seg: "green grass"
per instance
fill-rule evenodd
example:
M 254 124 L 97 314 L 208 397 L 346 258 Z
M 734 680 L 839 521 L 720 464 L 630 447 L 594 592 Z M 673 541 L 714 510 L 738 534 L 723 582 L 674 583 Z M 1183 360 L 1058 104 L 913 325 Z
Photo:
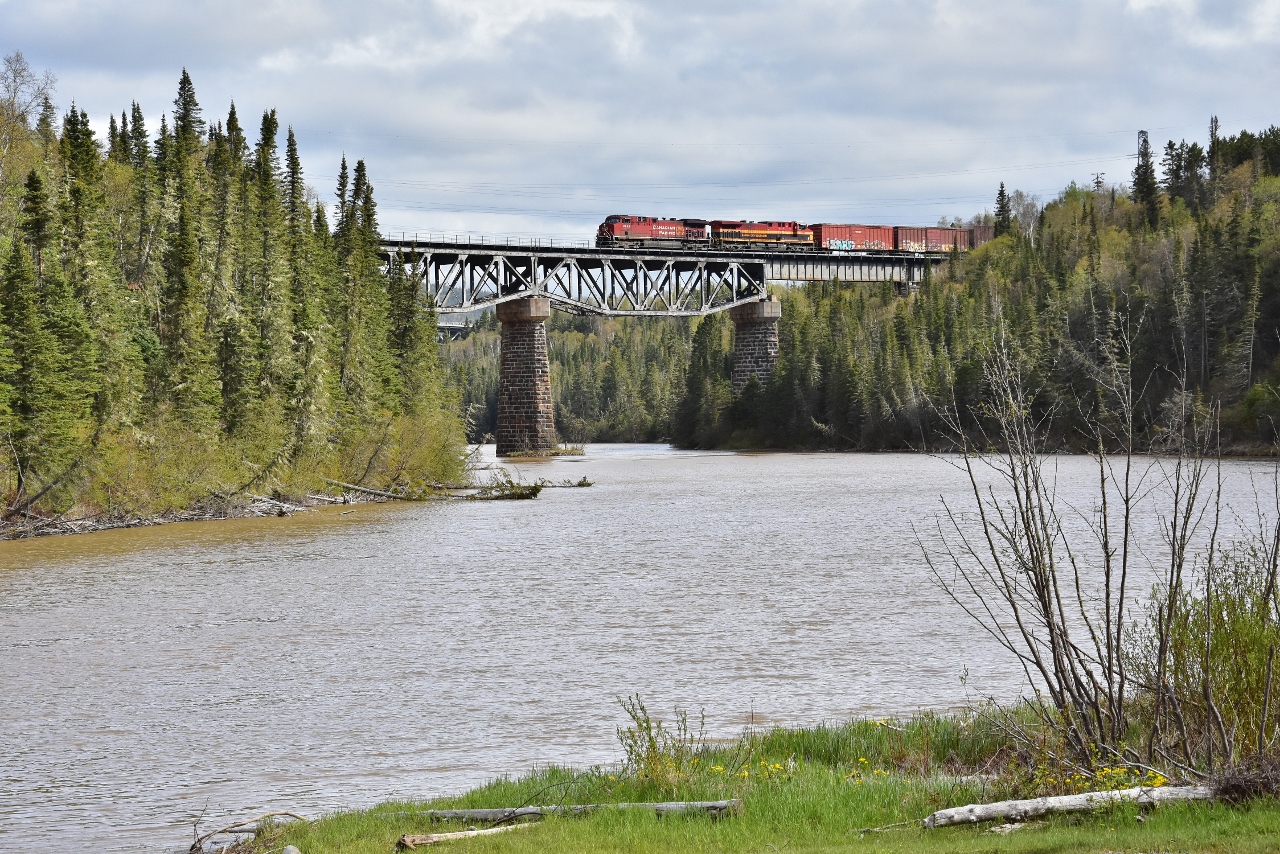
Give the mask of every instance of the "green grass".
M 988 833 L 988 825 L 923 831 L 917 821 L 939 808 L 1032 793 L 1016 791 L 1016 783 L 988 784 L 957 776 L 998 760 L 1007 745 L 974 716 L 923 716 L 904 722 L 868 722 L 752 734 L 736 745 L 701 746 L 679 767 L 638 775 L 637 765 L 581 772 L 548 767 L 515 779 L 498 779 L 458 796 L 430 801 L 385 803 L 368 810 L 339 813 L 285 828 L 242 849 L 265 852 L 293 843 L 305 854 L 390 854 L 400 835 L 465 829 L 465 824 L 434 822 L 418 813 L 427 808 L 504 807 L 534 804 L 744 799 L 743 815 L 716 820 L 703 816 L 659 818 L 643 810 L 608 810 L 582 817 L 545 819 L 536 827 L 510 833 L 446 843 L 451 849 L 469 852 L 783 852 L 870 851 L 978 852 L 1177 851 L 1256 852 L 1280 850 L 1280 805 L 1269 801 L 1246 805 L 1188 804 L 1164 806 L 1141 817 L 1133 805 L 1035 823 L 1005 836 Z M 863 829 L 909 822 L 877 833 Z

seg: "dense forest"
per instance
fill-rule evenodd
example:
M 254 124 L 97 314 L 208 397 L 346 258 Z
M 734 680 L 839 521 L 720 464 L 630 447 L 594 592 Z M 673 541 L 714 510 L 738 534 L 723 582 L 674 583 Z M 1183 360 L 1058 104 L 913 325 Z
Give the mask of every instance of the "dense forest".
M 572 441 L 669 439 L 685 447 L 922 449 L 948 446 L 956 436 L 938 413 L 951 407 L 967 413 L 984 399 L 982 361 L 998 330 L 1033 369 L 1047 426 L 1059 448 L 1074 447 L 1097 396 L 1096 371 L 1101 359 L 1123 347 L 1142 393 L 1136 403 L 1139 426 L 1147 439 L 1155 439 L 1163 410 L 1181 394 L 1221 404 L 1224 436 L 1240 450 L 1272 443 L 1280 410 L 1280 128 L 1220 138 L 1214 120 L 1207 145 L 1169 141 L 1159 159 L 1143 133 L 1131 186 L 1071 185 L 1045 207 L 1001 186 L 994 205 L 997 240 L 939 266 L 913 293 L 900 296 L 892 286 L 829 282 L 776 290 L 783 303 L 780 364 L 770 383 L 732 394 L 732 323 L 721 313 L 695 323 L 556 318 L 549 330 L 558 427 Z M 475 436 L 491 432 L 496 395 L 496 335 L 483 333 L 450 345 L 447 357 Z
M 463 427 L 439 366 L 434 312 L 407 278 L 382 272 L 373 187 L 363 161 L 341 165 L 333 220 L 304 179 L 294 132 L 282 129 L 275 110 L 263 111 L 256 134 L 243 126 L 233 103 L 223 120 L 206 121 L 190 76 L 182 72 L 172 113 L 151 127 L 136 102 L 111 120 L 106 140 L 96 137 L 85 112 L 73 103 L 61 114 L 53 104 L 53 78 L 35 75 L 19 53 L 5 58 L 0 97 L 0 464 L 6 518 L 76 509 L 84 517 L 117 519 L 226 504 L 246 495 L 304 496 L 334 480 L 380 487 L 454 479 L 462 471 Z
M 304 180 L 295 135 L 268 109 L 251 136 L 231 104 L 224 118 L 206 121 L 190 77 L 183 71 L 172 111 L 152 127 L 135 102 L 98 138 L 81 108 L 56 109 L 52 76 L 40 77 L 16 54 L 5 58 L 0 93 L 0 481 L 6 520 L 39 511 L 118 519 L 229 503 L 244 495 L 304 496 L 339 481 L 389 489 L 458 479 L 465 445 L 495 432 L 498 334 L 492 314 L 440 353 L 433 310 L 414 281 L 378 260 L 377 208 L 366 164 L 341 162 L 335 210 L 328 211 Z M 780 364 L 769 382 L 731 391 L 732 325 L 723 313 L 696 320 L 554 316 L 548 326 L 557 427 L 565 442 L 669 440 L 686 447 L 897 449 L 946 447 L 955 436 L 938 412 L 952 407 L 973 425 L 984 395 L 982 362 L 995 334 L 1003 335 L 1033 369 L 1046 424 L 1058 447 L 1075 447 L 1099 396 L 1097 365 L 1123 348 L 1141 388 L 1135 411 L 1145 437 L 1156 439 L 1164 410 L 1187 397 L 1220 404 L 1225 437 L 1240 449 L 1272 443 L 1280 410 L 1280 129 L 1222 137 L 1213 121 L 1207 144 L 1168 141 L 1160 153 L 1142 133 L 1131 184 L 1070 186 L 1045 206 L 1001 186 L 995 201 L 996 240 L 939 266 L 910 294 L 891 286 L 828 282 L 776 289 L 783 302 Z

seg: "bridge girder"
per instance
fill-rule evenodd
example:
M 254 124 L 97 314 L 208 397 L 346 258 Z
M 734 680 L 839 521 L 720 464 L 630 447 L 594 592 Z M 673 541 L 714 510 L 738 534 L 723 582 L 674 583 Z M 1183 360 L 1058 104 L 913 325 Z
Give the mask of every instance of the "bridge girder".
M 925 265 L 939 263 L 946 255 L 894 252 L 834 254 L 811 252 L 726 252 L 706 250 L 635 250 L 611 248 L 529 247 L 386 239 L 380 248 L 387 263 L 403 262 L 408 273 L 422 283 L 440 314 L 466 313 L 515 299 L 547 297 L 561 310 L 582 314 L 650 316 L 691 316 L 708 314 L 764 298 L 770 281 L 840 280 L 873 282 L 888 281 L 905 288 L 921 280 Z

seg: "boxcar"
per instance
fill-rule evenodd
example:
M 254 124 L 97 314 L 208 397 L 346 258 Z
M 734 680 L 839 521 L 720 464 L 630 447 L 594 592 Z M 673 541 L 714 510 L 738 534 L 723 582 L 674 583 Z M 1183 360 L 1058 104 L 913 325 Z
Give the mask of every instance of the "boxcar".
M 862 225 L 816 224 L 811 227 L 815 244 L 818 248 L 834 251 L 889 250 L 894 248 L 894 231 L 892 227 Z
M 901 251 L 909 251 L 920 252 L 927 251 L 927 229 L 911 227 L 894 227 L 895 237 L 895 248 Z
M 713 246 L 748 248 L 773 248 L 782 247 L 796 249 L 810 248 L 814 246 L 812 230 L 792 221 L 780 222 L 776 221 L 759 222 L 713 220 L 710 224 L 710 239 Z
M 926 233 L 927 251 L 934 252 L 967 251 L 970 247 L 970 235 L 965 229 L 957 228 L 927 228 Z

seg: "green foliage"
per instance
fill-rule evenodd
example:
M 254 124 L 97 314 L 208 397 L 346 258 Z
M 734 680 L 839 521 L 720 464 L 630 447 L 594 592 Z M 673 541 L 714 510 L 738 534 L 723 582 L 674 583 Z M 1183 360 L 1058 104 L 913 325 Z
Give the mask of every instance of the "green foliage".
M 30 115 L 4 117 L 13 140 L 0 182 L 0 243 L 5 255 L 0 291 L 0 425 L 6 449 L 0 487 L 8 511 L 138 515 L 233 503 L 243 490 L 301 495 L 324 487 L 325 477 L 383 487 L 457 480 L 462 476 L 462 426 L 437 361 L 433 314 L 401 266 L 384 275 L 378 252 L 376 205 L 363 160 L 331 234 L 322 209 L 309 203 L 296 140 L 290 129 L 282 163 L 275 110 L 264 111 L 256 144 L 248 145 L 233 104 L 224 122 L 206 123 L 189 74 L 182 72 L 171 120 L 163 115 L 154 141 L 136 102 L 109 127 L 105 148 L 95 139 L 85 111 L 72 106 L 57 131 L 52 104 L 36 90 Z M 26 163 L 23 182 L 13 178 L 17 162 Z
M 1216 754 L 1216 761 L 1238 761 L 1256 752 L 1260 741 L 1269 752 L 1276 741 L 1278 691 L 1272 685 L 1268 720 L 1262 720 L 1269 662 L 1280 644 L 1280 596 L 1273 557 L 1254 544 L 1241 543 L 1216 556 L 1213 565 L 1200 565 L 1196 578 L 1188 578 L 1174 591 L 1157 590 L 1147 609 L 1147 622 L 1134 633 L 1129 652 L 1134 676 L 1149 684 L 1156 682 L 1157 645 L 1161 620 L 1172 610 L 1174 617 L 1169 637 L 1167 678 L 1188 738 L 1181 746 L 1186 764 L 1203 764 L 1204 756 Z M 1167 607 L 1171 594 L 1180 600 L 1177 609 Z
M 623 773 L 656 786 L 660 790 L 673 795 L 699 771 L 700 753 L 705 752 L 705 718 L 695 733 L 690 727 L 686 710 L 677 710 L 674 727 L 669 727 L 651 717 L 639 695 L 620 699 L 620 704 L 632 723 L 627 728 L 618 728 L 618 740 L 624 752 Z

